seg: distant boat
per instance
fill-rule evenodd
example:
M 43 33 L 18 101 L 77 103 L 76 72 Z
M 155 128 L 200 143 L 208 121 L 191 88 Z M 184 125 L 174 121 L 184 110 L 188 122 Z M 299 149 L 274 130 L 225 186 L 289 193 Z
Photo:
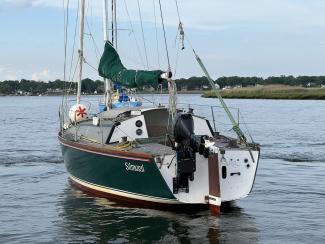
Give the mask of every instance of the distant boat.
M 139 205 L 171 209 L 190 209 L 194 207 L 210 208 L 213 214 L 219 214 L 221 203 L 236 200 L 247 196 L 252 189 L 259 159 L 260 151 L 259 145 L 253 142 L 249 143 L 221 97 L 218 89 L 210 77 L 200 58 L 195 54 L 197 61 L 209 80 L 236 132 L 238 138 L 231 138 L 220 134 L 211 127 L 215 123 L 196 113 L 190 108 L 186 111 L 177 108 L 176 85 L 172 78 L 169 66 L 166 71 L 156 70 L 152 71 L 130 70 L 124 67 L 113 43 L 108 40 L 108 26 L 107 1 L 103 0 L 105 48 L 99 66 L 99 75 L 104 78 L 105 88 L 105 100 L 104 104 L 98 113 L 94 114 L 80 100 L 83 62 L 79 62 L 79 77 L 77 101 L 72 107 L 63 102 L 60 111 L 60 125 L 59 140 L 61 145 L 63 157 L 72 182 L 77 186 L 85 191 L 109 198 L 130 203 L 132 207 Z M 128 87 L 137 87 L 147 85 L 156 85 L 162 82 L 168 82 L 169 90 L 169 106 L 165 107 L 160 105 L 154 106 L 118 106 L 113 99 L 112 82 Z M 80 0 L 80 34 L 79 60 L 84 60 L 83 40 L 84 26 L 85 0 Z M 129 102 L 123 98 L 117 102 Z M 180 29 L 181 39 L 185 32 Z M 117 6 L 113 0 L 113 10 Z M 116 20 L 113 25 L 116 31 Z
M 122 90 L 122 88 L 123 87 L 115 85 L 116 92 L 112 95 L 111 100 L 111 108 L 114 109 L 128 107 L 138 107 L 142 106 L 142 100 L 134 94 L 130 94 L 130 93 L 124 90 Z M 104 112 L 105 108 L 107 108 L 107 103 L 106 105 L 105 101 L 103 101 L 99 103 L 99 110 L 100 112 Z

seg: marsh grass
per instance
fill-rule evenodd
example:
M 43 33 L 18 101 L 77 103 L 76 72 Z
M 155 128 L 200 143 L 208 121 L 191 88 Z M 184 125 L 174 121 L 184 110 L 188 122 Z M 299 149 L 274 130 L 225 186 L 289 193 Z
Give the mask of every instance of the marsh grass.
M 221 95 L 225 98 L 231 98 L 252 99 L 294 99 L 301 100 L 305 99 L 316 100 L 325 100 L 325 88 L 307 88 L 294 86 L 274 85 L 268 85 L 270 86 L 258 87 L 239 88 L 224 90 L 221 91 Z M 205 92 L 202 97 L 217 97 L 211 92 Z

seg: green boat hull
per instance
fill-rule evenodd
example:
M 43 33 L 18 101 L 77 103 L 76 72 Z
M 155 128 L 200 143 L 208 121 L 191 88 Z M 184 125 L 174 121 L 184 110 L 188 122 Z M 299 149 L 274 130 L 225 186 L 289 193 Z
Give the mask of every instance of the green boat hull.
M 119 198 L 164 204 L 179 204 L 161 174 L 153 158 L 145 158 L 141 155 L 134 153 L 134 155 L 129 153 L 126 155 L 117 151 L 115 152 L 106 152 L 92 148 L 83 146 L 76 143 L 59 138 L 61 145 L 62 152 L 65 164 L 73 182 L 85 190 L 105 196 L 115 196 Z

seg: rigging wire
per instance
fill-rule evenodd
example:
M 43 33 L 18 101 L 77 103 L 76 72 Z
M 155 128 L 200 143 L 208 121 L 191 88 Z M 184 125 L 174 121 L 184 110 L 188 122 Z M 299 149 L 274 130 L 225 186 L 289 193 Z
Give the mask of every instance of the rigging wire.
M 64 83 L 63 88 L 65 92 L 66 90 L 66 75 L 67 57 L 67 47 L 68 31 L 69 13 L 69 0 L 67 0 L 67 4 L 65 7 L 65 0 L 63 0 L 63 4 L 64 18 L 64 74 L 63 81 Z M 63 96 L 62 99 L 62 106 L 64 101 L 64 97 L 66 97 L 67 96 Z
M 92 33 L 92 29 L 91 27 L 92 25 L 93 24 L 88 21 L 87 15 L 85 16 L 85 20 L 88 30 L 89 33 L 84 33 L 84 35 L 86 35 L 90 37 L 90 41 L 89 39 L 90 45 L 93 45 L 94 49 L 95 57 L 96 55 L 97 62 L 99 65 L 100 54 L 99 49 L 97 45 L 93 35 Z M 93 10 L 91 2 L 93 1 L 88 1 L 87 10 L 86 8 L 86 13 L 87 13 L 92 17 L 90 18 L 92 21 Z M 83 61 L 86 65 L 87 63 L 92 69 L 93 67 L 87 62 L 86 61 L 85 56 Z
M 163 30 L 164 36 L 165 46 L 167 58 L 168 64 L 168 69 L 170 72 L 171 68 L 169 54 L 168 49 L 167 40 L 165 27 L 164 22 L 163 14 L 162 9 L 161 0 L 159 0 L 160 11 L 161 19 Z
M 100 52 L 95 40 L 91 30 L 91 28 L 89 24 L 88 20 L 86 17 L 86 21 L 89 33 L 88 34 L 90 37 L 93 43 L 94 48 L 96 57 L 97 59 L 98 64 L 99 64 L 100 56 Z
M 92 65 L 85 59 L 84 60 L 85 65 L 86 64 L 96 72 L 98 71 L 97 68 Z
M 71 56 L 70 67 L 68 80 L 69 82 L 69 86 L 68 90 L 66 86 L 65 85 L 65 90 L 66 102 L 67 104 L 67 97 L 72 89 L 73 84 L 74 86 L 74 91 L 76 88 L 76 83 L 72 82 L 74 79 L 77 69 L 79 61 L 79 56 L 77 62 L 74 68 L 74 72 L 72 73 L 73 68 L 73 64 L 75 51 L 75 47 L 77 32 L 78 21 L 79 15 L 79 11 L 80 5 L 79 7 L 79 2 L 78 0 L 77 11 L 78 9 L 75 21 L 75 26 L 73 42 L 73 46 Z
M 169 99 L 169 118 L 172 118 L 173 120 L 175 113 L 176 115 L 177 97 L 177 89 L 175 81 L 172 80 L 171 77 L 168 77 L 168 81 L 169 93 L 170 94 Z M 168 64 L 168 76 L 172 75 L 171 74 L 171 68 L 169 55 L 167 41 L 166 32 L 164 22 L 163 14 L 162 9 L 161 0 L 159 0 L 160 13 L 164 36 L 165 45 L 166 53 Z
M 185 35 L 183 23 L 181 20 L 181 18 L 178 4 L 178 0 L 175 0 L 175 3 L 178 17 L 179 23 L 175 40 L 175 46 L 177 45 L 176 56 L 174 72 L 174 76 L 176 76 L 176 74 L 178 66 L 179 59 L 180 53 L 180 49 L 183 50 L 185 49 L 184 41 L 185 37 Z M 180 40 L 181 41 L 177 43 L 178 37 Z
M 141 26 L 142 36 L 144 48 L 146 61 L 147 67 L 147 69 L 149 69 L 149 65 L 147 51 L 145 39 L 143 25 L 142 15 L 141 13 L 140 4 L 139 0 L 137 0 L 138 9 L 139 15 Z
M 74 34 L 73 44 L 71 58 L 70 64 L 69 79 L 67 80 L 71 81 L 72 77 L 71 78 L 72 73 L 73 61 L 74 61 L 75 47 L 77 34 L 77 30 L 79 15 L 79 0 L 78 2 L 77 9 L 77 13 L 75 21 L 75 25 Z
M 73 73 L 72 78 L 70 82 L 70 84 L 72 83 L 76 83 L 71 81 L 75 80 L 74 79 L 76 75 L 78 66 L 80 60 L 79 56 L 78 59 L 75 65 Z
M 166 32 L 164 22 L 163 14 L 162 9 L 161 0 L 159 0 L 160 13 L 164 36 L 165 46 L 167 59 L 168 65 L 168 80 L 169 100 L 169 119 L 173 119 L 177 111 L 177 107 L 176 109 L 177 103 L 177 89 L 175 81 L 174 82 L 171 78 L 172 75 L 171 72 L 171 68 L 169 55 L 167 41 Z
M 186 49 L 185 48 L 184 43 L 184 37 L 185 35 L 183 22 L 181 20 L 180 13 L 179 9 L 178 2 L 179 1 L 175 0 L 176 7 L 179 21 L 178 31 L 179 35 L 182 45 L 182 50 Z
M 144 68 L 145 66 L 141 52 L 141 49 L 140 49 L 138 41 L 135 34 L 133 26 L 129 12 L 127 7 L 126 0 L 124 0 L 124 4 L 126 12 L 128 17 L 129 23 L 131 29 L 131 33 L 132 33 L 135 40 L 136 45 L 137 49 L 141 62 Z
M 96 58 L 97 58 L 97 62 L 99 65 L 99 60 L 101 55 L 98 47 L 96 42 L 94 38 L 94 36 L 92 32 L 93 26 L 93 18 L 94 20 L 93 11 L 93 0 L 92 0 L 88 2 L 91 2 L 90 6 L 88 6 L 88 10 L 90 7 L 90 10 L 91 22 L 88 21 L 88 18 L 85 19 L 86 21 L 87 26 L 89 31 L 89 35 L 92 40 L 95 52 Z
M 156 44 L 157 56 L 159 69 L 161 68 L 160 61 L 159 43 L 158 36 L 157 20 L 156 11 L 156 7 L 155 0 L 153 0 L 154 13 L 155 25 L 156 42 Z
M 219 89 L 220 89 L 219 85 L 215 83 L 215 82 L 211 77 L 208 72 L 202 61 L 193 48 L 188 38 L 185 39 L 189 42 L 189 43 L 193 51 L 195 57 L 197 61 L 203 72 L 209 81 L 214 92 L 217 96 L 221 104 L 227 115 L 233 126 L 232 129 L 237 135 L 240 140 L 242 140 L 247 146 L 247 139 L 245 135 L 239 126 L 238 122 L 237 124 L 232 114 L 224 101 L 224 100 L 220 94 Z M 252 158 L 254 162 L 254 158 L 252 156 Z
M 179 22 L 181 22 L 180 13 L 179 9 L 178 2 L 179 1 L 175 0 L 176 7 L 179 20 Z
M 242 114 L 241 111 L 239 111 L 240 117 L 243 121 L 244 125 L 249 136 L 252 143 L 256 143 L 255 142 L 251 134 L 249 129 L 248 128 L 247 124 L 245 120 L 245 118 Z
M 123 55 L 123 59 L 127 60 L 131 63 L 138 66 L 142 66 L 141 65 L 145 67 L 145 65 L 144 64 L 139 62 L 139 61 L 134 59 L 133 57 L 127 56 L 124 52 L 120 51 L 119 53 L 120 53 L 122 57 Z M 149 65 L 149 69 L 155 69 L 156 67 Z
M 69 0 L 67 0 L 67 5 L 65 10 L 65 0 L 63 0 L 64 16 L 64 81 L 66 80 L 66 76 L 67 56 L 67 46 L 68 32 L 69 14 Z
M 175 64 L 174 71 L 174 78 L 176 76 L 178 65 L 180 53 L 180 43 L 178 43 L 176 54 Z
M 73 84 L 74 86 L 73 90 L 74 90 L 78 87 L 76 87 L 77 83 L 76 82 L 72 82 L 72 81 L 74 78 L 76 74 L 80 58 L 78 57 L 77 63 L 76 63 L 73 74 L 69 83 L 70 83 L 69 89 L 67 89 L 66 94 L 69 95 L 69 93 L 72 89 Z

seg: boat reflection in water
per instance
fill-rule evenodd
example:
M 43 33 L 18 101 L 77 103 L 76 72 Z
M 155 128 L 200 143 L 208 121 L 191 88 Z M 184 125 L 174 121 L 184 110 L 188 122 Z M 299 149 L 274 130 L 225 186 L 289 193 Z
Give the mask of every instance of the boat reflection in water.
M 93 243 L 136 243 L 140 242 L 151 243 L 192 243 L 257 243 L 257 235 L 258 231 L 252 219 L 238 207 L 234 206 L 229 206 L 222 210 L 221 216 L 218 218 L 211 216 L 209 210 L 189 214 L 155 210 L 130 208 L 122 207 L 104 198 L 91 197 L 68 185 L 63 194 L 62 203 L 62 222 L 59 226 L 63 230 L 58 232 L 61 236 L 56 239 L 60 242 Z

